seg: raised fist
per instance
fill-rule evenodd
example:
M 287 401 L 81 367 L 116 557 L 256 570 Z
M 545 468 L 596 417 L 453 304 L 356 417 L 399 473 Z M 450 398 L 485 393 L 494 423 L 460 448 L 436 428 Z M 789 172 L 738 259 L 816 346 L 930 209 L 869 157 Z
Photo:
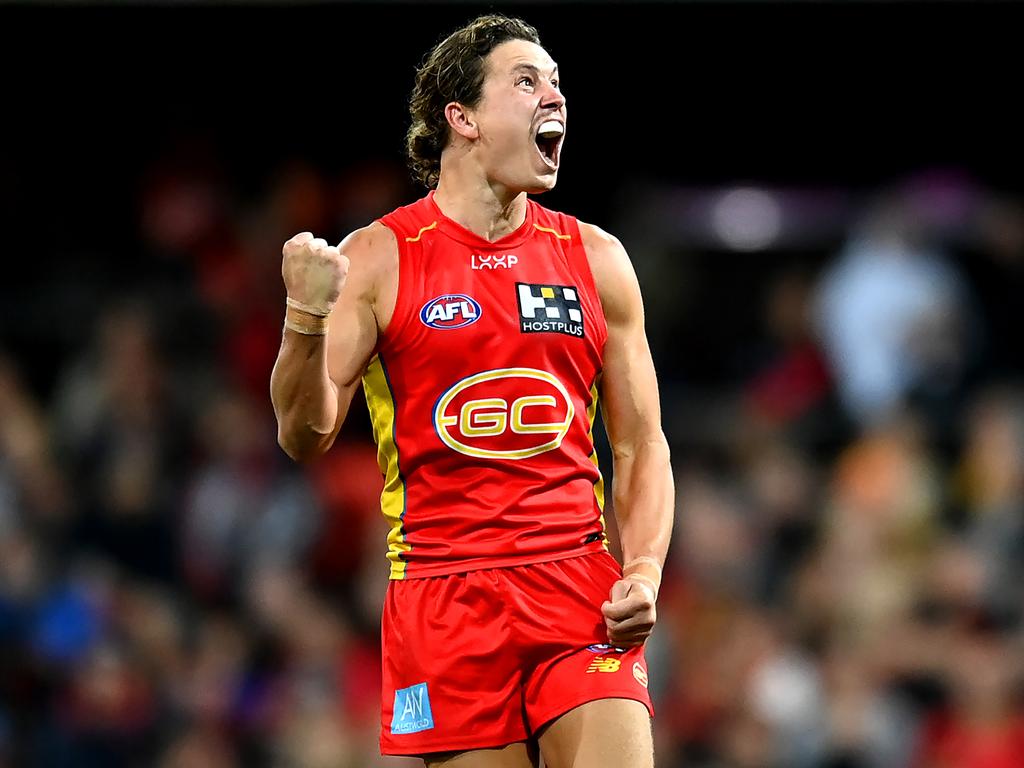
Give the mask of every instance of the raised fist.
M 326 316 L 331 311 L 339 296 L 346 279 L 350 263 L 348 258 L 335 246 L 329 246 L 322 238 L 316 238 L 309 232 L 302 232 L 289 239 L 283 246 L 282 274 L 288 297 L 298 307 L 313 314 Z

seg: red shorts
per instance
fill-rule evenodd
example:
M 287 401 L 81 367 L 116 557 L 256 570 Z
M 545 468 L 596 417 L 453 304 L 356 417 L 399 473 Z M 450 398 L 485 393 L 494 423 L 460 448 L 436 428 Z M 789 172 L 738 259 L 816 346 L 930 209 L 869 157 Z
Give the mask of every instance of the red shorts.
M 390 581 L 382 619 L 383 673 L 381 753 L 405 755 L 495 747 L 529 739 L 543 725 L 585 702 L 606 698 L 623 698 L 641 701 L 654 716 L 647 685 L 647 670 L 642 646 L 624 650 L 609 646 L 601 607 L 622 570 L 607 552 L 522 566 L 479 570 L 454 575 Z

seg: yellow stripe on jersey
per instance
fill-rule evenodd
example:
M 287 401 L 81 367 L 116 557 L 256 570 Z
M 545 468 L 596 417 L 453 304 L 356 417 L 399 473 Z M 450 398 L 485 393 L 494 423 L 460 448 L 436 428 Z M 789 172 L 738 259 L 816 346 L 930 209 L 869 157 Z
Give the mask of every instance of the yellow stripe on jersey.
M 391 563 L 390 579 L 405 579 L 406 562 L 401 556 L 412 548 L 406 541 L 403 522 L 406 506 L 406 493 L 405 482 L 401 474 L 395 434 L 395 405 L 385 365 L 377 354 L 370 362 L 363 376 L 363 385 L 378 450 L 378 464 L 384 477 L 384 486 L 381 496 L 381 507 L 384 517 L 390 526 L 387 556 Z
M 435 221 L 421 228 L 418 233 L 416 237 L 406 237 L 406 242 L 418 242 L 426 231 L 432 230 L 436 228 L 439 222 Z
M 571 235 L 565 234 L 560 233 L 553 229 L 541 226 L 535 223 L 534 225 L 537 230 L 555 235 L 559 239 L 571 240 Z
M 599 507 L 603 512 L 605 501 L 603 476 L 600 471 L 598 456 L 594 445 L 590 459 L 598 469 L 598 479 L 594 486 L 594 491 Z M 588 438 L 593 446 L 593 429 L 598 403 L 598 392 L 596 379 L 590 390 L 591 401 L 587 409 L 589 428 Z M 608 550 L 608 542 L 604 515 L 602 513 L 600 520 L 602 529 L 604 546 Z

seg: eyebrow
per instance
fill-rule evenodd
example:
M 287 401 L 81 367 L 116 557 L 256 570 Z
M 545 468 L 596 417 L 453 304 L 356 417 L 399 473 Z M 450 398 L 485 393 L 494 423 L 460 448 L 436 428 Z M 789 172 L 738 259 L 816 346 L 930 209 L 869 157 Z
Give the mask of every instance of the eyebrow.
M 533 73 L 539 77 L 541 73 L 539 69 L 535 65 L 526 63 L 519 63 L 514 66 L 510 72 L 514 73 L 519 70 L 527 70 Z M 558 72 L 558 66 L 556 63 L 552 71 L 552 77 L 557 76 Z

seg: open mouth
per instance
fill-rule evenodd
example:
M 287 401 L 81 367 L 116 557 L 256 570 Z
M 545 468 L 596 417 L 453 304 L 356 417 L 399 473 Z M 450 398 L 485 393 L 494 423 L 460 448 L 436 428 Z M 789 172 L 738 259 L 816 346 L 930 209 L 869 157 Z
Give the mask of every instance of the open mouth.
M 554 169 L 558 166 L 560 147 L 564 133 L 564 127 L 558 121 L 550 120 L 543 123 L 539 128 L 535 140 L 540 154 L 546 165 Z

